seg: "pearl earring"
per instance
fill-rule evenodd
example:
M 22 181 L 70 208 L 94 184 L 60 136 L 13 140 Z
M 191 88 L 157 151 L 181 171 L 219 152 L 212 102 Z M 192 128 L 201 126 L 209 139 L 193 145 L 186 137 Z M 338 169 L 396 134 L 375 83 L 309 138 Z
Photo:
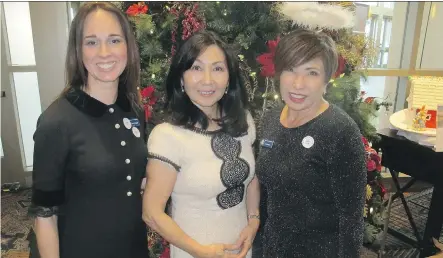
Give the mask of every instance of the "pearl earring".
M 181 91 L 184 92 L 185 92 L 184 87 L 185 86 L 181 85 Z

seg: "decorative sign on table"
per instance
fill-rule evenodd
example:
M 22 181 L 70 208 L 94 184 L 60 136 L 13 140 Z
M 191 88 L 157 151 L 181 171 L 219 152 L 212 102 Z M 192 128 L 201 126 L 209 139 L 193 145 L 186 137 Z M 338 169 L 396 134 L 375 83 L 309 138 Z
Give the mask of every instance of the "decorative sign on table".
M 408 99 L 408 109 L 411 115 L 412 127 L 416 130 L 422 130 L 426 128 L 437 128 L 437 108 L 439 105 L 443 105 L 443 77 L 437 77 L 425 76 L 423 77 L 410 77 L 411 85 L 410 93 Z

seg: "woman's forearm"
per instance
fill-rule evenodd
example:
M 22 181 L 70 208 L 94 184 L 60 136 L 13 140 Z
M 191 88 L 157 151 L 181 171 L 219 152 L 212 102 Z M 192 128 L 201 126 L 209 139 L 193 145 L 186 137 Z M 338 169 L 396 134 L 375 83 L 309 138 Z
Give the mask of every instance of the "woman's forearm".
M 163 212 L 151 213 L 153 212 L 147 212 L 143 217 L 145 221 L 149 227 L 157 232 L 167 241 L 173 245 L 185 251 L 193 256 L 199 256 L 202 251 L 203 246 L 186 234 L 177 224 L 170 216 Z
M 260 186 L 257 177 L 255 176 L 248 186 L 247 191 L 246 198 L 246 202 L 248 215 L 255 215 L 259 216 L 260 195 Z M 259 222 L 256 220 L 258 219 L 250 218 L 250 220 L 255 219 L 253 220 Z
M 40 257 L 45 258 L 60 258 L 59 249 L 59 241 L 57 225 L 57 217 L 58 216 L 54 215 L 50 217 L 37 217 L 35 220 L 35 225 L 34 229 L 36 236 Z

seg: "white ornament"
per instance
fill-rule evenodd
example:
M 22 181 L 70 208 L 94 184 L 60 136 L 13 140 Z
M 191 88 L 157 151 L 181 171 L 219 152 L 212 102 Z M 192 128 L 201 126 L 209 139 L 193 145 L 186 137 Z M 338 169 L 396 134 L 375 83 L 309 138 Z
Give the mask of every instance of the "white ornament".
M 320 4 L 316 2 L 285 2 L 281 4 L 279 11 L 286 19 L 291 20 L 296 24 L 307 27 L 311 29 L 332 29 L 334 30 L 346 28 L 351 28 L 354 26 L 355 18 L 354 14 L 350 11 L 345 9 L 340 6 L 327 4 Z
M 307 136 L 303 138 L 302 143 L 303 147 L 307 148 L 311 148 L 314 144 L 314 138 L 311 136 Z

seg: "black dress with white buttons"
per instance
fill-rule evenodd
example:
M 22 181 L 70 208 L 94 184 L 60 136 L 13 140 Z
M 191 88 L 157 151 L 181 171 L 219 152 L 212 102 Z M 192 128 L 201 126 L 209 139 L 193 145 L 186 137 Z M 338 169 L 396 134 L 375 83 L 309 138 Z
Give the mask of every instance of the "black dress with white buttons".
M 45 110 L 39 119 L 34 137 L 34 161 L 32 205 L 29 212 L 35 216 L 47 217 L 57 214 L 59 226 L 60 258 L 92 257 L 97 258 L 148 258 L 146 227 L 142 219 L 142 197 L 140 193 L 141 184 L 144 177 L 147 160 L 147 152 L 145 140 L 143 115 L 137 116 L 124 93 L 120 92 L 114 105 L 106 105 L 80 90 L 72 89 L 65 96 L 58 99 Z

